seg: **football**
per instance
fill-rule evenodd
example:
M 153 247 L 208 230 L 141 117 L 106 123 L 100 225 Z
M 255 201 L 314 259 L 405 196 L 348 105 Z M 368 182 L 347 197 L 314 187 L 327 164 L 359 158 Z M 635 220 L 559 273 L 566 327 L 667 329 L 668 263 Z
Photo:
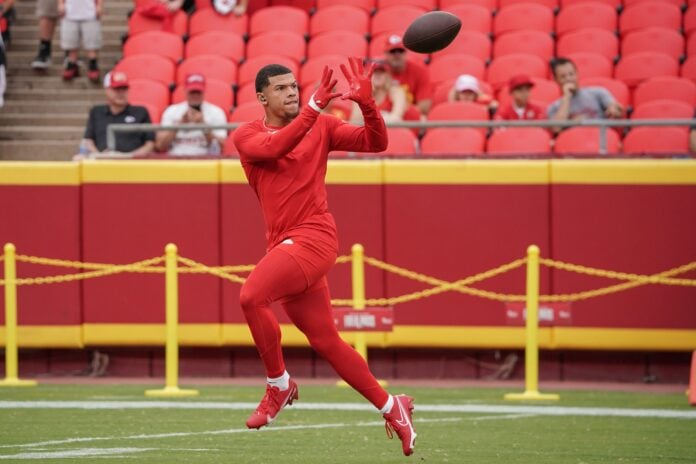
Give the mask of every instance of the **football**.
M 450 13 L 442 11 L 434 11 L 425 14 L 419 17 L 408 27 L 403 36 L 403 43 L 406 48 L 417 53 L 432 53 L 443 49 L 451 43 L 460 31 L 461 27 L 461 22 L 458 17 Z

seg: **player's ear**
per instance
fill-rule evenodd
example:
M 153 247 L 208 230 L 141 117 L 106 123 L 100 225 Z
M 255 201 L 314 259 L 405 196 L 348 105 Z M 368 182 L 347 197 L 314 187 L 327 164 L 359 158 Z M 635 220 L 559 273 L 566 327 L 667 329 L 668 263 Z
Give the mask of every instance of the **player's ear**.
M 258 101 L 264 106 L 268 104 L 267 100 L 264 94 L 260 92 L 257 94 Z

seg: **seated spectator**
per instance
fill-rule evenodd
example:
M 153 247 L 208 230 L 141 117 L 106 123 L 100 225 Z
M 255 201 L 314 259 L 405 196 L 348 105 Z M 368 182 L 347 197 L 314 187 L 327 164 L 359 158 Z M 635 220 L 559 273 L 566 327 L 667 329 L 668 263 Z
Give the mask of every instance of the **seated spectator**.
M 495 119 L 502 120 L 538 120 L 545 119 L 545 111 L 540 107 L 530 102 L 531 89 L 534 85 L 533 81 L 526 75 L 515 75 L 509 81 L 508 86 L 510 94 L 512 98 L 510 102 L 496 113 Z
M 547 115 L 550 120 L 560 121 L 590 119 L 619 118 L 623 117 L 624 112 L 622 108 L 609 91 L 601 87 L 589 87 L 581 88 L 578 83 L 577 68 L 571 60 L 559 57 L 552 61 L 551 66 L 553 77 L 560 87 L 562 96 L 548 107 Z M 552 128 L 553 132 L 557 133 L 561 131 L 561 128 Z
M 86 2 L 78 0 L 58 0 L 58 14 L 63 18 L 61 22 L 61 46 L 65 51 L 67 56 L 63 76 L 63 80 L 70 81 L 79 75 L 77 60 L 81 42 L 89 60 L 88 69 L 88 79 L 96 84 L 100 78 L 97 60 L 97 55 L 102 43 L 102 33 L 100 19 L 102 12 L 103 0 L 98 0 Z
M 498 103 L 492 96 L 485 94 L 481 91 L 478 79 L 472 75 L 464 74 L 458 77 L 448 95 L 448 101 L 451 102 L 461 101 L 477 103 L 487 106 L 491 113 L 495 111 L 498 105 Z
M 189 74 L 185 81 L 186 100 L 168 107 L 164 112 L 161 119 L 161 126 L 167 126 L 190 123 L 197 124 L 223 125 L 227 123 L 226 111 L 204 100 L 206 83 L 205 78 L 202 74 Z M 227 136 L 227 131 L 223 129 L 208 130 L 178 130 L 163 130 L 157 133 L 157 150 L 167 152 L 171 155 L 182 156 L 217 155 L 221 153 L 221 149 Z
M 408 107 L 406 93 L 402 87 L 394 85 L 386 63 L 382 60 L 375 63 L 374 72 L 372 76 L 372 92 L 377 108 L 381 113 L 386 123 L 399 121 L 403 120 Z M 351 114 L 350 123 L 359 124 L 363 122 L 362 113 L 356 103 L 353 103 Z
M 9 44 L 11 40 L 10 26 L 12 21 L 15 19 L 15 11 L 14 6 L 15 0 L 0 0 L 0 31 L 2 40 L 5 44 Z
M 432 104 L 432 90 L 428 68 L 423 64 L 413 61 L 408 61 L 406 50 L 399 35 L 391 35 L 387 37 L 385 47 L 385 59 L 388 65 L 394 83 L 400 86 L 404 89 L 407 99 L 407 104 L 415 104 L 422 114 L 427 114 Z
M 237 16 L 241 16 L 245 14 L 247 10 L 248 4 L 248 0 L 211 0 L 213 7 L 217 13 L 223 15 L 227 15 L 231 13 Z
M 107 151 L 107 125 L 112 124 L 127 124 L 152 123 L 146 108 L 128 104 L 128 98 L 129 82 L 126 74 L 122 72 L 106 73 L 104 84 L 107 104 L 94 106 L 90 111 L 88 120 L 80 150 L 81 157 L 91 157 L 98 153 Z M 116 132 L 116 153 L 139 155 L 150 153 L 154 150 L 154 134 L 150 132 Z

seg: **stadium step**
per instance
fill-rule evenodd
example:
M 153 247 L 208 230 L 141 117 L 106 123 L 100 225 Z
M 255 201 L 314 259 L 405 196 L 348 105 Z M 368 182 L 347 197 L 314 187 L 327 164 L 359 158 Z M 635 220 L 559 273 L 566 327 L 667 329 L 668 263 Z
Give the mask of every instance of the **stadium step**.
M 46 142 L 55 140 L 68 141 L 79 141 L 83 133 L 84 129 L 84 125 L 76 126 L 55 126 L 43 127 L 39 130 L 36 126 L 16 126 L 8 127 L 0 124 L 0 141 L 32 140 L 37 139 L 41 139 Z M 74 142 L 77 146 L 78 142 Z
M 38 42 L 36 38 L 30 39 L 13 39 L 9 52 L 14 54 L 15 53 L 28 51 L 34 54 L 37 52 Z M 112 37 L 108 38 L 104 38 L 102 47 L 100 50 L 100 54 L 107 52 L 118 52 L 121 50 L 122 42 L 120 37 Z M 63 53 L 59 46 L 54 52 L 62 57 Z
M 66 89 L 62 89 L 58 91 L 54 89 L 32 89 L 28 88 L 22 89 L 15 89 L 5 95 L 5 99 L 6 103 L 18 101 L 23 102 L 25 101 L 37 104 L 47 104 L 65 102 L 79 102 L 77 101 L 99 103 L 104 102 L 105 98 L 103 89 L 96 87 L 85 89 L 76 88 Z
M 21 113 L 4 110 L 0 114 L 0 126 L 42 126 L 69 125 L 80 126 L 84 127 L 87 119 L 88 111 L 80 111 L 72 114 L 62 113 L 50 113 L 46 112 L 40 113 Z
M 70 82 L 63 81 L 62 77 L 57 73 L 54 75 L 14 75 L 7 76 L 7 83 L 8 93 L 12 92 L 17 89 L 53 89 L 57 91 L 65 89 L 86 89 L 101 88 L 101 83 L 93 84 L 84 76 L 86 72 L 83 67 L 81 70 L 81 76 Z
M 93 104 L 100 103 L 103 99 L 101 94 L 92 100 L 66 101 L 55 100 L 49 101 L 41 101 L 37 100 L 31 101 L 16 99 L 6 100 L 3 108 L 0 112 L 0 116 L 7 113 L 19 113 L 23 114 L 40 113 L 44 112 L 49 113 L 73 114 L 77 113 L 84 114 L 86 119 L 86 115 Z
M 12 27 L 11 31 L 13 39 L 17 39 L 38 40 L 38 25 L 17 25 Z M 103 25 L 102 27 L 103 39 L 110 39 L 115 37 L 120 38 L 122 34 L 127 33 L 127 27 L 125 19 L 120 24 L 108 25 Z M 60 49 L 60 27 L 57 27 L 54 36 L 54 45 Z
M 62 75 L 62 70 L 63 56 L 61 52 L 54 52 L 52 55 L 52 65 L 47 71 L 37 71 L 31 68 L 30 64 L 36 56 L 36 50 L 29 51 L 15 52 L 8 55 L 8 61 L 13 64 L 7 71 L 8 80 L 12 76 L 23 76 L 23 78 L 35 77 L 39 78 Z M 105 52 L 100 55 L 98 59 L 100 68 L 105 72 L 113 68 L 121 57 L 121 51 L 114 51 L 112 52 Z M 79 59 L 82 63 L 84 68 L 87 64 L 87 58 L 82 55 Z
M 65 141 L 53 140 L 47 141 L 43 140 L 22 140 L 0 141 L 0 160 L 45 161 L 64 161 L 71 160 L 73 155 L 76 153 L 78 143 L 74 141 Z

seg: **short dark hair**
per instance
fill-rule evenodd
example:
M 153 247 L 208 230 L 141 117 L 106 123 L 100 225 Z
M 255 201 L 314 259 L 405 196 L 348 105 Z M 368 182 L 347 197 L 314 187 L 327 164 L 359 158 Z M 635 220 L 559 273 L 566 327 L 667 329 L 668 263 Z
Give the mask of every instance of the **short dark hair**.
M 255 88 L 256 92 L 261 92 L 270 84 L 269 79 L 271 77 L 287 74 L 291 74 L 292 70 L 284 66 L 277 64 L 271 64 L 265 66 L 259 70 L 256 76 L 255 81 Z
M 556 69 L 557 67 L 562 65 L 569 64 L 573 65 L 574 68 L 578 68 L 577 67 L 573 61 L 567 58 L 563 57 L 556 57 L 551 60 L 550 65 L 552 73 L 552 74 L 555 78 L 556 73 Z

